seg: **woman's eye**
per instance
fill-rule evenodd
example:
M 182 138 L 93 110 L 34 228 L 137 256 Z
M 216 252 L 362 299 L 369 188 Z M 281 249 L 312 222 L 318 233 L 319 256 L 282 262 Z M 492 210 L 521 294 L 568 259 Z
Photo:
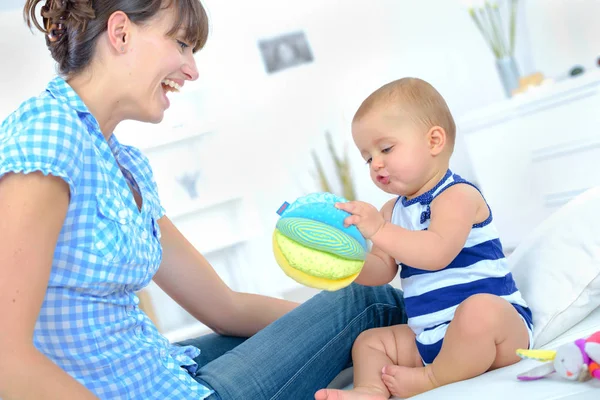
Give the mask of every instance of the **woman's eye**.
M 177 40 L 178 45 L 180 46 L 182 50 L 184 50 L 189 47 L 189 45 L 179 40 Z

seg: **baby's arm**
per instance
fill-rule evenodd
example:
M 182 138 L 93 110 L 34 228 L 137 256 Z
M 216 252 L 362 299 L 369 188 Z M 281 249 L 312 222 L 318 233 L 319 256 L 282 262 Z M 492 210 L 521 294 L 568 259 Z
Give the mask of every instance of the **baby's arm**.
M 423 231 L 411 231 L 386 222 L 371 239 L 373 243 L 393 257 L 414 268 L 428 270 L 438 270 L 446 267 L 459 253 L 464 246 L 473 224 L 485 220 L 489 214 L 488 208 L 479 191 L 470 185 L 458 184 L 447 189 L 434 200 L 431 205 L 431 218 L 429 228 Z
M 356 280 L 357 283 L 367 286 L 377 286 L 386 284 L 393 280 L 397 273 L 398 267 L 394 259 L 381 249 L 374 244 L 373 245 L 371 251 L 367 255 L 364 266 Z M 381 209 L 380 213 L 384 221 L 390 222 L 395 199 L 387 202 Z
M 341 203 L 338 207 L 354 214 L 346 219 L 346 223 L 356 225 L 364 236 L 372 241 L 374 247 L 379 249 L 391 258 L 415 268 L 427 270 L 438 270 L 447 266 L 458 254 L 463 247 L 473 224 L 485 220 L 489 214 L 486 203 L 480 193 L 474 187 L 464 184 L 457 184 L 447 189 L 434 200 L 431 205 L 431 221 L 428 229 L 423 231 L 411 231 L 391 223 L 389 218 L 385 219 L 373 213 L 372 208 L 369 204 L 355 201 L 346 203 Z

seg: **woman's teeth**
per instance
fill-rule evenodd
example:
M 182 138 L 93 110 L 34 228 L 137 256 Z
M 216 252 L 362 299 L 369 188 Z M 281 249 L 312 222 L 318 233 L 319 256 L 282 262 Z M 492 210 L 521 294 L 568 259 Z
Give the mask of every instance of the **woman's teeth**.
M 166 79 L 161 82 L 164 89 L 168 91 L 178 92 L 181 90 L 181 86 L 172 80 Z

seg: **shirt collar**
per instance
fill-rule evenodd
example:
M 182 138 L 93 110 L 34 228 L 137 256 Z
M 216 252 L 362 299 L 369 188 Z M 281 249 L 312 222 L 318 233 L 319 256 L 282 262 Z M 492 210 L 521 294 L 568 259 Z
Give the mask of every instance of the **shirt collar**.
M 71 108 L 75 110 L 79 113 L 91 114 L 89 110 L 77 93 L 73 89 L 62 77 L 58 76 L 51 80 L 46 89 L 54 98 L 66 104 Z
M 416 203 L 419 203 L 423 205 L 429 205 L 433 201 L 435 192 L 453 175 L 450 169 L 448 169 L 444 176 L 433 188 L 422 194 L 416 197 L 409 200 L 404 195 L 402 198 L 402 204 L 406 207 Z
M 77 112 L 87 123 L 91 130 L 104 139 L 97 120 L 92 114 L 81 98 L 69 84 L 60 76 L 57 76 L 49 82 L 46 89 L 54 98 Z M 119 142 L 111 144 L 109 138 L 109 145 L 112 149 L 117 148 L 120 146 Z M 112 138 L 115 135 L 111 135 Z

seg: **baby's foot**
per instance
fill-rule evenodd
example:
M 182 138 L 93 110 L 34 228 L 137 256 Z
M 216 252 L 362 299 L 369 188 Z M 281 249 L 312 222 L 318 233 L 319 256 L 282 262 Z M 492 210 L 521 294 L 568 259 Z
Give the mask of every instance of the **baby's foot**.
M 382 369 L 382 380 L 392 395 L 402 398 L 407 398 L 432 389 L 438 386 L 436 383 L 429 366 L 427 367 L 409 367 L 389 365 Z
M 322 389 L 316 392 L 315 396 L 315 400 L 387 400 L 389 397 L 381 391 L 377 389 L 363 388 L 356 387 L 356 388 L 347 391 L 331 389 Z

